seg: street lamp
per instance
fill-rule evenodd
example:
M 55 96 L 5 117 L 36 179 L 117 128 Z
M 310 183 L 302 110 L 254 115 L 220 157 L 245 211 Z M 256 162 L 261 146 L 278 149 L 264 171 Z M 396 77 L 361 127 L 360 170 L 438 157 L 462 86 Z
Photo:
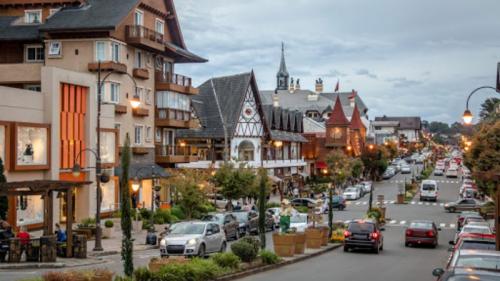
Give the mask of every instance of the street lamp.
M 495 87 L 487 86 L 484 86 L 477 88 L 470 93 L 467 99 L 466 104 L 466 109 L 464 112 L 462 117 L 464 122 L 466 125 L 470 125 L 472 123 L 473 119 L 473 115 L 471 111 L 469 109 L 469 103 L 470 99 L 472 96 L 473 95 L 480 90 L 485 89 L 491 89 L 495 90 L 495 92 L 500 94 Z

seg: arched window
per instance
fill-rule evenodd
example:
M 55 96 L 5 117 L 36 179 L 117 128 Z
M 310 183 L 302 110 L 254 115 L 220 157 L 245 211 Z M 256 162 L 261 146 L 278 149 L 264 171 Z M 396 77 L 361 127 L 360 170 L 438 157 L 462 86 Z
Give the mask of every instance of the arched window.
M 244 141 L 240 143 L 238 147 L 238 152 L 239 160 L 242 161 L 254 161 L 254 152 L 255 148 L 252 142 L 248 141 Z

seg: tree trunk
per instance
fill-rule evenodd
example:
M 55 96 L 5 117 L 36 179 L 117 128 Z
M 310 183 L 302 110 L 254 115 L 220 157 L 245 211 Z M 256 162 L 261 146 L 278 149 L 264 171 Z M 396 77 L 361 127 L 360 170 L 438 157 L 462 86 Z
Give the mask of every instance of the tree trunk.
M 328 213 L 328 219 L 329 233 L 329 237 L 331 237 L 333 232 L 333 185 L 332 188 L 329 188 L 329 192 Z

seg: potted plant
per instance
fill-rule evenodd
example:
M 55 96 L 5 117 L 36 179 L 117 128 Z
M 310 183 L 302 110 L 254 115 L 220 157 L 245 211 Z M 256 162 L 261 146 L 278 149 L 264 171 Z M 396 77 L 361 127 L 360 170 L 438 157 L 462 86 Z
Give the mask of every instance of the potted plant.
M 133 231 L 136 232 L 140 232 L 143 228 L 143 224 L 142 217 L 141 215 L 136 213 L 134 220 L 132 221 Z
M 111 238 L 113 233 L 114 227 L 114 222 L 111 220 L 106 220 L 105 223 L 105 228 L 103 230 L 103 237 L 107 238 Z
M 306 247 L 312 249 L 318 249 L 321 247 L 323 236 L 323 230 L 315 225 L 322 222 L 322 215 L 317 213 L 315 209 L 313 207 L 311 210 L 310 208 L 308 215 L 310 219 L 313 223 L 312 227 L 310 227 L 305 230 L 306 242 Z M 318 200 L 318 205 L 323 204 L 322 199 Z

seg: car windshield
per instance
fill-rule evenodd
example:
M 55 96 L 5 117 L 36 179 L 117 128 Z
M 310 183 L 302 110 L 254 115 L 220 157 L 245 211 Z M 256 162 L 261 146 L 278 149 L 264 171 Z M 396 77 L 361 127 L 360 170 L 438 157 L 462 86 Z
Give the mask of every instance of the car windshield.
M 356 188 L 350 187 L 352 188 L 348 188 L 344 191 L 347 192 L 355 192 L 358 190 Z
M 232 214 L 235 215 L 238 220 L 238 221 L 243 222 L 247 222 L 248 220 L 248 213 L 244 212 L 236 212 Z
M 467 226 L 462 229 L 462 232 L 466 233 L 470 233 L 487 234 L 492 234 L 491 230 L 489 228 L 485 227 L 472 227 L 474 226 L 467 227 Z
M 350 232 L 359 233 L 372 233 L 374 230 L 374 225 L 371 223 L 350 223 L 348 227 L 348 231 Z
M 460 249 L 464 249 L 464 250 L 468 249 L 485 250 L 496 250 L 496 246 L 494 241 L 464 241 L 461 246 Z
M 432 229 L 432 223 L 426 222 L 413 222 L 410 224 L 410 228 L 419 229 Z
M 202 221 L 209 221 L 221 223 L 223 222 L 223 215 L 219 214 L 215 214 L 213 215 L 207 215 L 202 218 Z
M 307 215 L 295 215 L 297 216 L 293 216 L 290 218 L 290 222 L 293 223 L 307 223 Z
M 431 184 L 423 184 L 422 189 L 422 190 L 427 191 L 434 191 L 435 189 L 435 185 Z
M 478 255 L 468 255 L 466 256 L 460 256 L 457 261 L 456 264 L 457 267 L 471 267 L 475 268 L 494 269 L 500 269 L 500 256 Z
M 203 234 L 205 229 L 205 224 L 197 223 L 194 224 L 190 223 L 182 223 L 172 226 L 170 233 L 171 234 Z
M 482 275 L 484 274 L 479 275 L 474 273 L 463 274 L 452 276 L 445 280 L 450 281 L 466 281 L 475 280 L 490 281 L 494 281 L 498 280 L 498 276 L 486 275 Z

